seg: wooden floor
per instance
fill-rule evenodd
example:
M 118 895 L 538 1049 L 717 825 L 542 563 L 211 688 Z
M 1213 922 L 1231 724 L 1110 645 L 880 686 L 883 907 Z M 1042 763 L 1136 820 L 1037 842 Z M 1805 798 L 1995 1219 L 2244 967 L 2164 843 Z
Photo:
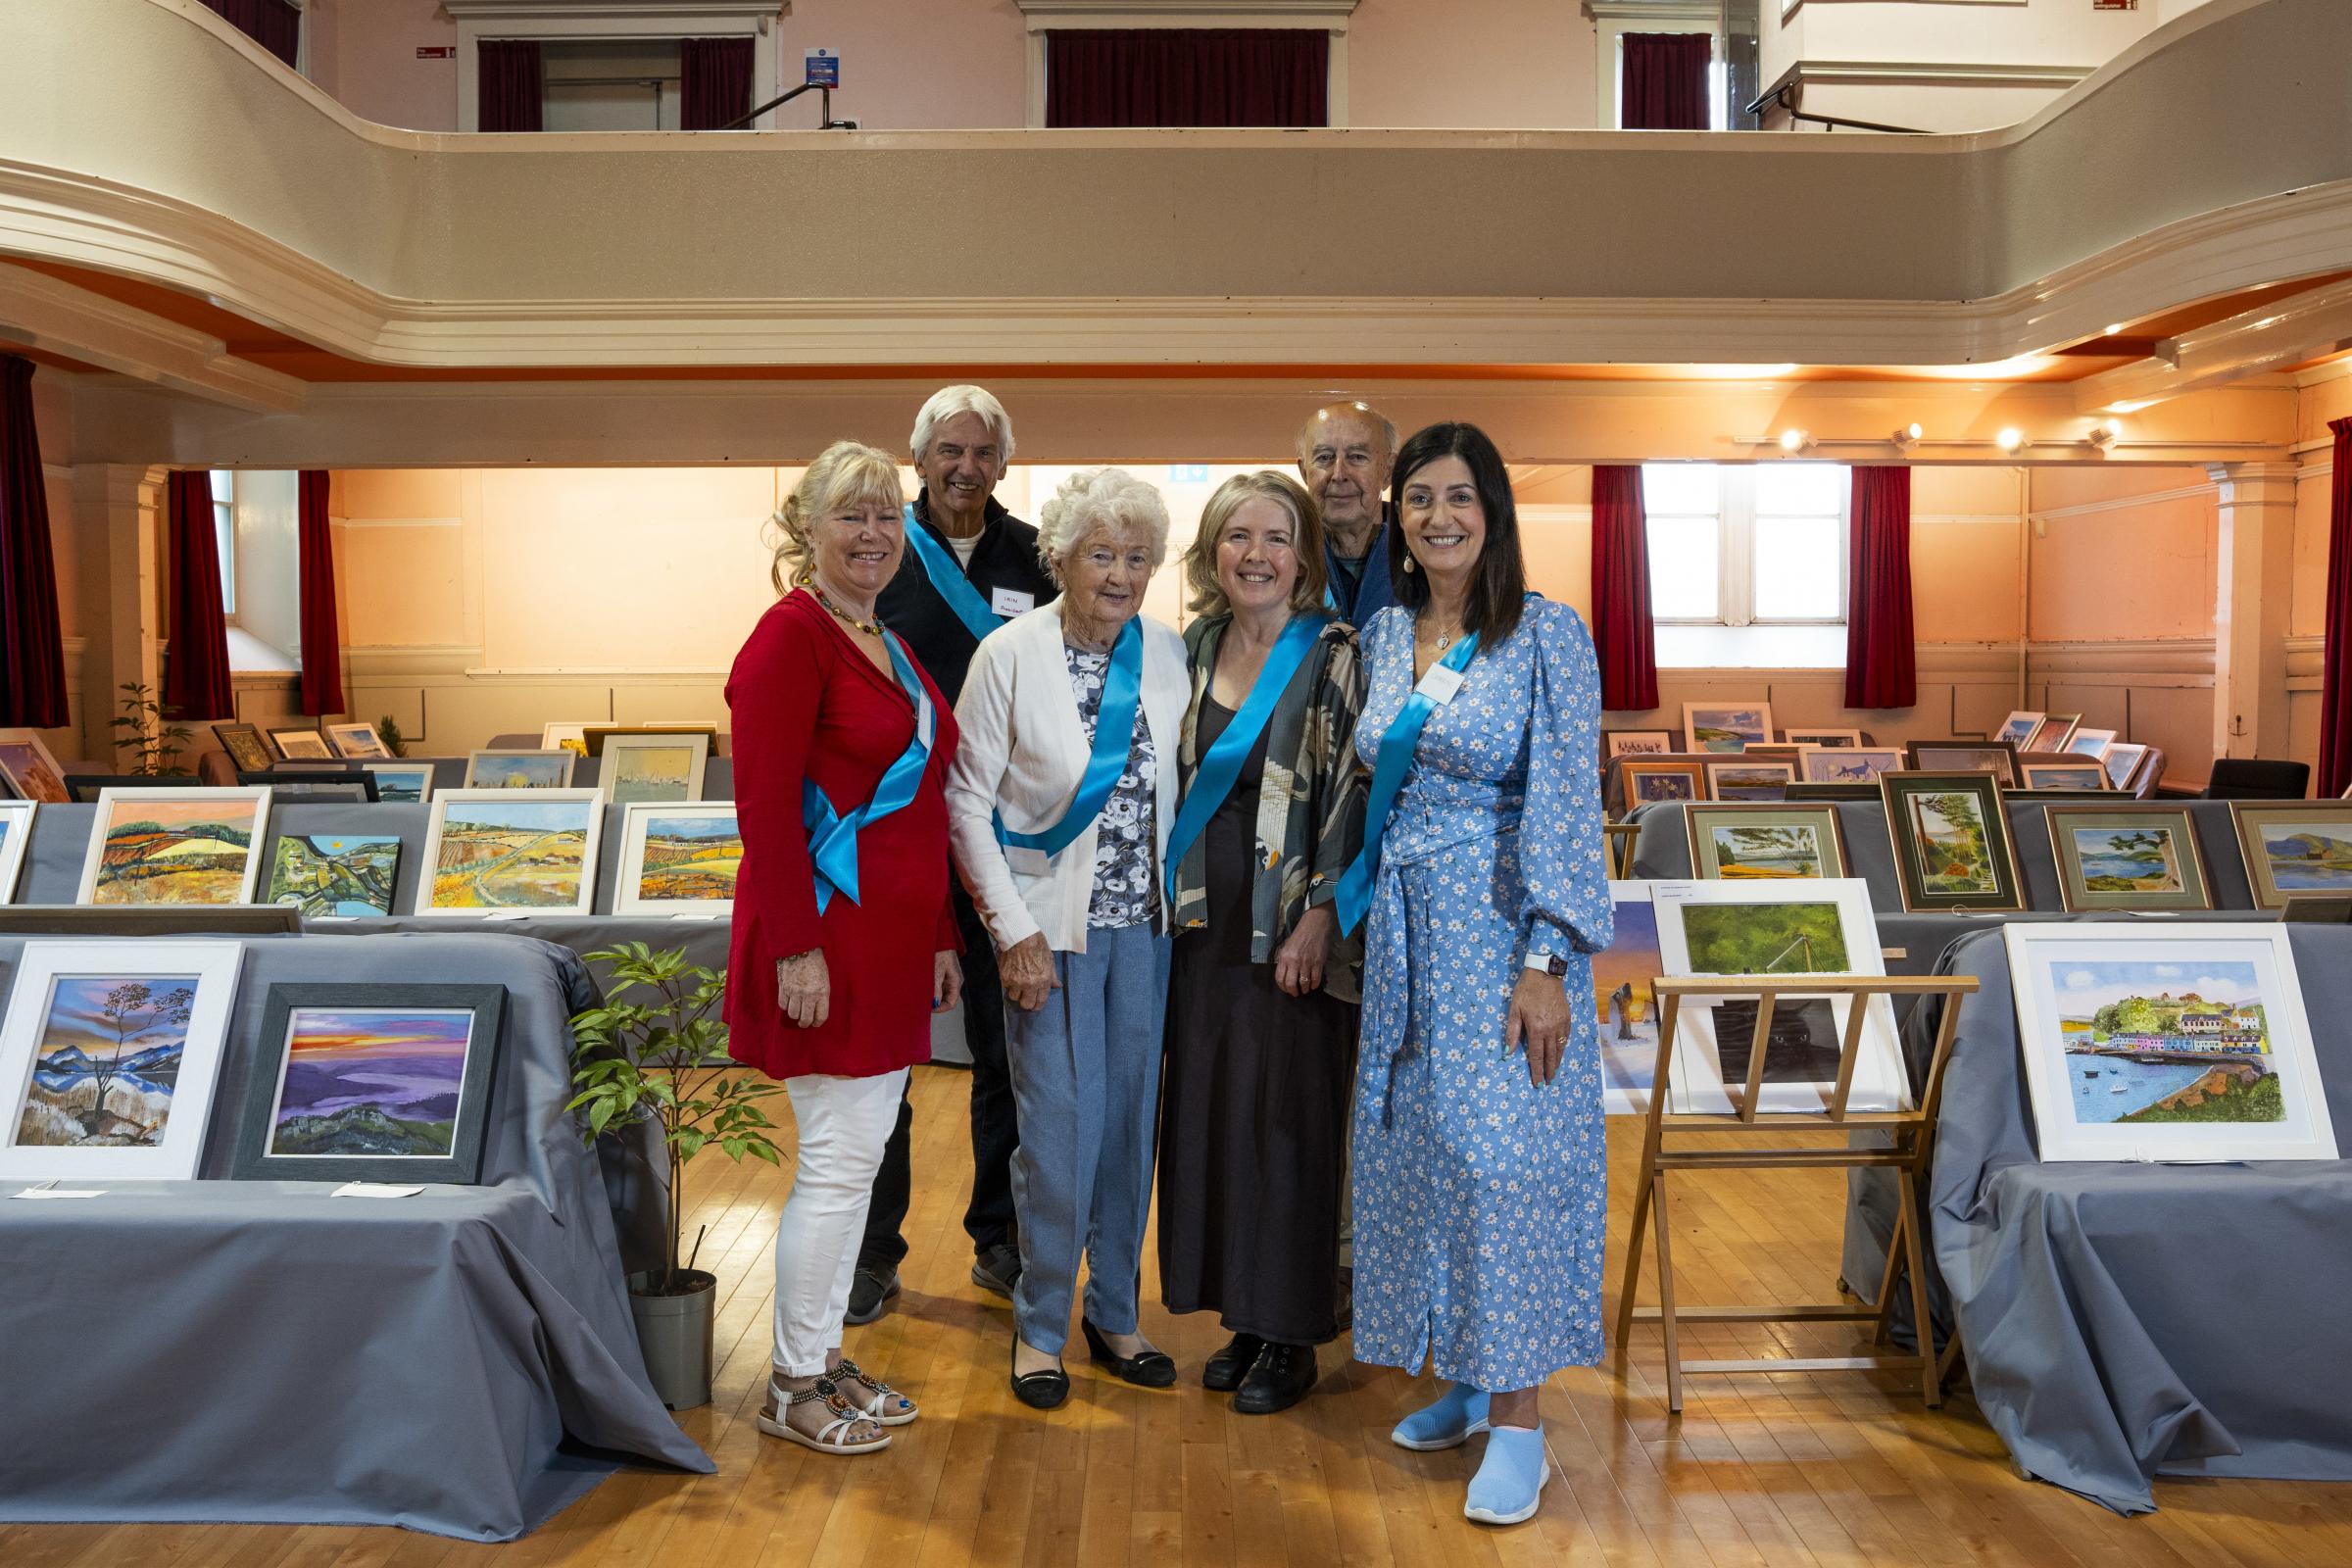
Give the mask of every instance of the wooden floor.
M 2051 1487 L 2021 1481 L 1964 1395 L 1933 1413 L 1891 1373 L 1695 1378 L 1681 1421 L 1666 1416 L 1655 1329 L 1639 1329 L 1631 1362 L 1561 1374 L 1543 1397 L 1554 1476 L 1536 1522 L 1496 1532 L 1461 1519 L 1463 1484 L 1480 1447 L 1420 1456 L 1391 1446 L 1387 1430 L 1433 1388 L 1324 1352 L 1325 1380 L 1305 1403 L 1279 1417 L 1239 1418 L 1197 1384 L 1200 1363 L 1225 1338 L 1215 1322 L 1147 1308 L 1145 1327 L 1183 1366 L 1179 1390 L 1150 1394 L 1093 1375 L 1073 1356 L 1073 1399 L 1052 1415 L 1017 1406 L 1005 1387 L 1009 1309 L 968 1283 L 969 1247 L 959 1225 L 969 1167 L 964 1075 L 928 1067 L 914 1075 L 916 1200 L 903 1296 L 886 1319 L 850 1335 L 851 1353 L 920 1400 L 924 1413 L 885 1454 L 850 1461 L 762 1438 L 753 1423 L 768 1362 L 772 1232 L 786 1178 L 707 1153 L 691 1176 L 689 1232 L 708 1222 L 704 1260 L 722 1280 L 715 1402 L 678 1418 L 719 1464 L 715 1477 L 621 1474 L 520 1544 L 486 1547 L 390 1529 L 231 1526 L 0 1527 L 0 1565 L 26 1568 L 156 1563 L 180 1568 L 422 1568 L 472 1563 L 840 1568 L 988 1564 L 1441 1564 L 1936 1565 L 2300 1568 L 2352 1561 L 2352 1485 L 2162 1482 L 2157 1515 L 2127 1521 Z M 1709 1173 L 1678 1187 L 1676 1254 L 1688 1302 L 1824 1299 L 1837 1274 L 1842 1178 L 1805 1171 L 1767 1179 Z M 1740 1327 L 1693 1332 L 1690 1356 L 1832 1352 L 1858 1338 L 1842 1327 L 1798 1334 Z M 1634 1123 L 1612 1123 L 1611 1288 L 1615 1287 L 1635 1153 Z M 5 1441 L 38 1441 L 20 1420 Z

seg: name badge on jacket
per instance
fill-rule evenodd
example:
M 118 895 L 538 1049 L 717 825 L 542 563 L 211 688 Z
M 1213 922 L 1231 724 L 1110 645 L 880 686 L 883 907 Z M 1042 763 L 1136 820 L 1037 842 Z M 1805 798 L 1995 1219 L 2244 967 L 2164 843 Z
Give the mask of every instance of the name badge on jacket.
M 1442 664 L 1432 664 L 1414 689 L 1436 705 L 1442 707 L 1449 703 L 1463 684 L 1464 676 L 1461 672 Z
M 992 590 L 991 611 L 1000 617 L 1010 618 L 1026 613 L 1035 608 L 1036 603 L 1034 594 L 1006 587 L 999 587 Z

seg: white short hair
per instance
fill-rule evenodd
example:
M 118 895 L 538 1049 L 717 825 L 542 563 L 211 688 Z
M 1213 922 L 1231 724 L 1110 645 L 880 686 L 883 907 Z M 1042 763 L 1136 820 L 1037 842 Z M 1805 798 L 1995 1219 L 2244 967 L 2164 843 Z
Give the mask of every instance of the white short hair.
M 1077 471 L 1064 480 L 1039 513 L 1038 549 L 1040 559 L 1057 582 L 1061 580 L 1061 565 L 1080 542 L 1101 527 L 1124 535 L 1140 531 L 1149 538 L 1152 569 L 1155 570 L 1164 563 L 1171 522 L 1161 494 L 1154 486 L 1118 467 Z
M 934 393 L 921 407 L 912 429 L 909 446 L 910 460 L 919 463 L 924 457 L 939 425 L 962 414 L 976 415 L 986 422 L 998 446 L 1000 463 L 1009 464 L 1015 448 L 1009 416 L 999 400 L 981 386 L 964 384 L 945 387 Z

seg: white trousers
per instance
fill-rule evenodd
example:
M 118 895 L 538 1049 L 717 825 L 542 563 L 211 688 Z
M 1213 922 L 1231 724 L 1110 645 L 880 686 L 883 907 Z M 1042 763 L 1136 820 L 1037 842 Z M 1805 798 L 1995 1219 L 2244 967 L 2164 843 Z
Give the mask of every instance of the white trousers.
M 829 1352 L 841 1344 L 843 1324 L 874 1182 L 909 1074 L 902 1069 L 870 1078 L 806 1074 L 784 1080 L 799 1132 L 794 1182 L 780 1215 L 775 1251 L 774 1368 L 793 1377 L 818 1376 L 830 1368 Z

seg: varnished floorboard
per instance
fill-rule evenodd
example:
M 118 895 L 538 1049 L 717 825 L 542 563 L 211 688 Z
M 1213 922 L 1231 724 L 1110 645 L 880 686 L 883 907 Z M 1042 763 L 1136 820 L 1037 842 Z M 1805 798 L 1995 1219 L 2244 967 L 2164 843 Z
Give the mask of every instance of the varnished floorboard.
M 959 1568 L 963 1564 L 1203 1565 L 1576 1565 L 1688 1568 L 2291 1568 L 2352 1561 L 2352 1486 L 2229 1480 L 2159 1482 L 2159 1514 L 2130 1521 L 2017 1475 L 1962 1388 L 1943 1411 L 1929 1411 L 1897 1373 L 1691 1378 L 1682 1420 L 1666 1415 L 1657 1330 L 1638 1326 L 1631 1356 L 1558 1376 L 1544 1398 L 1554 1475 L 1536 1522 L 1491 1532 L 1459 1517 L 1463 1484 L 1480 1447 L 1423 1456 L 1393 1447 L 1386 1432 L 1433 1387 L 1324 1352 L 1324 1380 L 1305 1404 L 1275 1418 L 1239 1418 L 1197 1384 L 1200 1364 L 1225 1337 L 1214 1321 L 1160 1312 L 1149 1265 L 1145 1328 L 1185 1369 L 1177 1391 L 1142 1392 L 1090 1373 L 1073 1335 L 1071 1402 L 1051 1416 L 1026 1411 L 1005 1388 L 1009 1309 L 968 1283 L 969 1249 L 960 1224 L 969 1172 L 965 1075 L 930 1067 L 914 1074 L 916 1193 L 902 1295 L 888 1317 L 848 1336 L 851 1353 L 920 1400 L 924 1413 L 884 1455 L 844 1461 L 762 1438 L 753 1424 L 767 1364 L 772 1230 L 788 1178 L 707 1152 L 690 1176 L 688 1237 L 707 1225 L 702 1261 L 720 1276 L 715 1399 L 677 1418 L 720 1465 L 714 1477 L 622 1473 L 520 1544 L 492 1547 L 387 1529 L 218 1525 L 0 1526 L 5 1568 L 431 1568 L 724 1564 L 729 1568 Z M 1838 1270 L 1843 1177 L 1806 1172 L 1677 1178 L 1675 1257 L 1685 1302 L 1823 1299 Z M 1687 1332 L 1691 1356 L 1844 1354 L 1861 1337 L 1850 1328 L 1713 1325 Z M 1610 1290 L 1615 1290 L 1638 1145 L 1633 1122 L 1612 1123 Z

